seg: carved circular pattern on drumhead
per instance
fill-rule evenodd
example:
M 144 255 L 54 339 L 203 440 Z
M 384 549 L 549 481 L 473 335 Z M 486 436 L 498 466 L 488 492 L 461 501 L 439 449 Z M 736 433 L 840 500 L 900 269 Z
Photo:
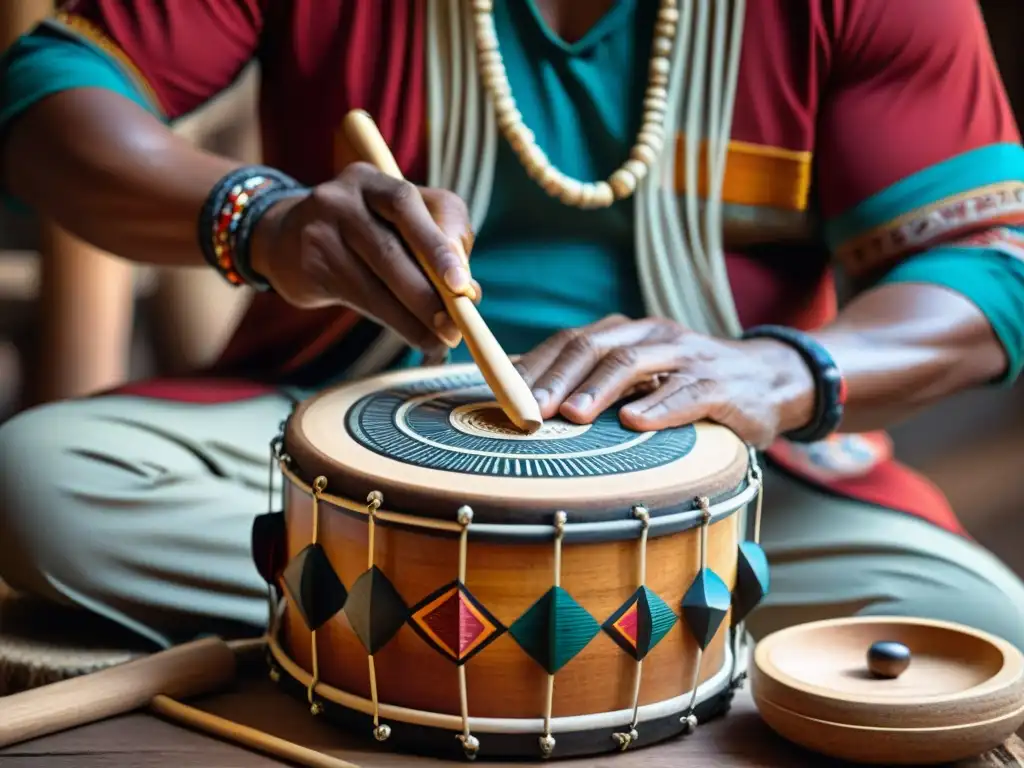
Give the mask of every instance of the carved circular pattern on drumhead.
M 577 424 L 561 419 L 548 420 L 534 434 L 526 434 L 516 427 L 501 409 L 500 404 L 493 400 L 467 403 L 454 408 L 449 415 L 449 421 L 455 429 L 465 434 L 490 439 L 538 441 L 561 439 L 579 436 L 590 430 L 591 424 Z
M 590 425 L 576 425 L 560 419 L 550 420 L 537 434 L 523 435 L 510 426 L 478 373 L 433 378 L 374 392 L 359 399 L 347 414 L 346 426 L 353 439 L 366 448 L 395 461 L 438 470 L 483 476 L 557 478 L 615 475 L 652 469 L 679 460 L 692 450 L 696 442 L 696 431 L 692 426 L 658 432 L 640 433 L 622 427 L 615 408 L 610 409 Z

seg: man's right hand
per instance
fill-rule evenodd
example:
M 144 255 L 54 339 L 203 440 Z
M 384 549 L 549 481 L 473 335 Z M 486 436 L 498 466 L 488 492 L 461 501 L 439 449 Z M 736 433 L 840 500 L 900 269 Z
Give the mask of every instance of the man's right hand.
M 286 200 L 273 206 L 258 223 L 252 246 L 252 267 L 284 300 L 303 309 L 344 304 L 398 333 L 412 346 L 433 357 L 446 345 L 455 347 L 461 339 L 438 294 L 412 254 L 421 253 L 452 292 L 479 300 L 480 287 L 471 277 L 466 259 L 473 243 L 467 208 L 458 196 L 445 190 L 425 188 L 386 175 L 367 163 L 353 163 L 336 178 L 315 188 L 308 196 Z

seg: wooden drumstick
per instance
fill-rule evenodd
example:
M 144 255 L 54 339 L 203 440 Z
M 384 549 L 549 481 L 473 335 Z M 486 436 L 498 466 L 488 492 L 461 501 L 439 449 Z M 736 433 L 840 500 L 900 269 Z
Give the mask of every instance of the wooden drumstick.
M 292 763 L 310 768 L 360 768 L 355 764 L 297 744 L 220 717 L 161 695 L 154 698 L 150 705 L 151 711 L 183 725 L 223 739 L 253 751 L 264 753 Z
M 468 296 L 454 294 L 432 270 L 423 254 L 415 253 L 418 262 L 441 296 L 447 311 L 460 331 L 475 362 L 508 418 L 520 429 L 528 433 L 534 433 L 543 423 L 539 407 L 531 391 L 483 320 L 476 306 Z M 361 159 L 374 165 L 384 173 L 399 179 L 403 178 L 400 168 L 370 115 L 362 110 L 353 110 L 345 117 L 343 131 L 351 147 Z
M 235 679 L 236 661 L 233 651 L 222 639 L 204 638 L 100 671 L 0 698 L 0 748 L 126 713 L 149 705 L 155 696 L 162 694 L 178 698 L 185 698 L 209 693 L 227 686 Z

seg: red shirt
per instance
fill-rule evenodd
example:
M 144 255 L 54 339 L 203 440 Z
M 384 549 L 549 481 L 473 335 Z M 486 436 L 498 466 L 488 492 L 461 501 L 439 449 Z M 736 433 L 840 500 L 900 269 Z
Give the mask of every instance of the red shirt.
M 836 313 L 835 286 L 820 228 L 912 175 L 976 148 L 1020 141 L 975 0 L 760 0 L 749 2 L 723 201 L 736 213 L 726 234 L 728 271 L 742 324 L 778 323 L 808 329 L 827 323 Z M 425 2 L 421 0 L 192 0 L 170 3 L 153 0 L 77 0 L 66 5 L 67 23 L 118 53 L 171 119 L 190 112 L 227 87 L 255 55 L 262 71 L 261 114 L 265 161 L 311 185 L 331 178 L 348 161 L 337 141 L 338 125 L 349 110 L 362 107 L 375 118 L 407 178 L 423 181 L 426 173 Z M 298 373 L 328 354 L 340 361 L 374 338 L 376 327 L 346 309 L 296 311 L 273 294 L 260 294 L 214 369 L 221 373 L 276 380 Z M 941 493 L 888 457 L 885 437 L 875 436 L 858 445 L 882 459 L 866 474 L 836 478 L 782 445 L 772 455 L 795 472 L 846 495 L 919 514 L 953 530 L 960 530 Z M 836 248 L 831 255 L 854 275 L 870 273 L 911 250 Z M 952 226 L 914 248 L 928 247 L 970 229 L 1022 218 L 1018 211 L 996 209 L 985 221 Z

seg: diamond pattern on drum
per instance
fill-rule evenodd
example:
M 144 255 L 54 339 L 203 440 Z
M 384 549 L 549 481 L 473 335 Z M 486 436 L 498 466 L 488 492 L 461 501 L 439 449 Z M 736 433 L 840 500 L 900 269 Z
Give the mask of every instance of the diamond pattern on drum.
M 738 566 L 736 584 L 732 601 L 732 622 L 736 624 L 744 620 L 766 597 L 770 588 L 770 569 L 766 554 L 761 546 L 751 540 L 740 543 L 738 558 Z
M 310 544 L 298 553 L 285 568 L 282 575 L 284 589 L 292 604 L 296 607 L 308 629 L 315 631 L 338 612 L 346 602 L 346 590 L 331 565 L 322 547 L 318 544 Z
M 254 563 L 260 575 L 269 585 L 276 586 L 277 580 L 287 562 L 284 512 L 270 512 L 258 516 L 254 519 L 251 531 L 251 549 Z
M 731 603 L 731 595 L 725 582 L 711 569 L 702 569 L 697 575 L 681 601 L 682 615 L 690 630 L 701 649 L 706 649 L 713 639 L 727 614 Z
M 344 611 L 353 630 L 369 655 L 374 655 L 392 639 L 408 618 L 408 609 L 393 584 L 377 566 L 373 566 L 361 574 L 352 586 L 344 606 Z
M 432 647 L 458 665 L 464 664 L 507 630 L 469 591 L 465 585 L 456 580 L 439 589 L 411 609 L 410 623 L 420 636 Z
M 509 632 L 523 649 L 550 674 L 554 674 L 585 648 L 601 629 L 597 621 L 561 587 L 552 587 L 510 626 Z
M 601 627 L 619 646 L 636 660 L 641 661 L 658 644 L 677 622 L 677 617 L 668 604 L 645 586 L 641 586 Z

